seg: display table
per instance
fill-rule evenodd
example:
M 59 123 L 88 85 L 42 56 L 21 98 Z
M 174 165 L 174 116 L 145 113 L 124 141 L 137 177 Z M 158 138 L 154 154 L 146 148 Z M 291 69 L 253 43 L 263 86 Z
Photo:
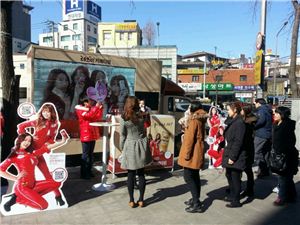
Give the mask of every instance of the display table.
M 92 189 L 96 191 L 106 191 L 110 190 L 114 188 L 114 185 L 112 184 L 107 184 L 107 178 L 106 174 L 107 170 L 107 161 L 108 143 L 108 131 L 109 127 L 115 126 L 119 126 L 120 125 L 119 123 L 105 122 L 93 122 L 89 124 L 92 126 L 103 127 L 103 151 L 102 157 L 103 165 L 101 182 L 93 185 Z

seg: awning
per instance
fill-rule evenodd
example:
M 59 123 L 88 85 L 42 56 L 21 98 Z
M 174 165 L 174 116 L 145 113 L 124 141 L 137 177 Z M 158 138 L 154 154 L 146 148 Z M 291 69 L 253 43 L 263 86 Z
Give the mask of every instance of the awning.
M 183 96 L 185 95 L 185 91 L 182 88 L 172 81 L 167 79 L 164 77 L 162 77 L 161 84 L 161 93 L 165 95 L 176 95 Z

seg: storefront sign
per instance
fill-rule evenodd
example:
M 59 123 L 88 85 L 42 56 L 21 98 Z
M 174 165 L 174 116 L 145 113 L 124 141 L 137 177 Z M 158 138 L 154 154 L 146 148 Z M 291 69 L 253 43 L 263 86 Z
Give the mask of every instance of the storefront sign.
M 200 90 L 202 90 L 202 84 L 200 83 L 178 83 L 179 86 L 187 92 L 196 92 Z
M 261 83 L 262 69 L 262 62 L 263 52 L 262 50 L 258 50 L 256 53 L 255 63 L 254 72 L 254 78 L 255 84 L 259 84 Z
M 256 86 L 254 85 L 245 85 L 243 86 L 234 86 L 234 91 L 255 91 L 256 90 Z
M 232 83 L 209 83 L 205 84 L 205 90 L 210 91 L 214 90 L 223 91 L 232 91 L 234 86 L 233 85 Z
M 177 72 L 178 75 L 185 74 L 204 74 L 204 70 L 199 68 L 192 68 L 188 69 L 178 69 Z
M 137 23 L 119 23 L 115 24 L 115 30 L 117 31 L 121 31 L 125 32 L 126 30 L 126 32 L 131 31 L 136 31 L 137 29 Z
M 253 94 L 251 93 L 235 93 L 235 97 L 240 98 L 252 98 L 253 96 Z

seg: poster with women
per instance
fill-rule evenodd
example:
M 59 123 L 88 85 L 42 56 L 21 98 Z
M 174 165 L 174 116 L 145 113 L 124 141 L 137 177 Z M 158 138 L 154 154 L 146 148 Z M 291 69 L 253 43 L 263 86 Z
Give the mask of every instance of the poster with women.
M 55 150 L 67 144 L 70 137 L 64 129 L 60 129 L 60 123 L 58 113 L 54 104 L 47 102 L 43 104 L 37 112 L 33 104 L 26 102 L 18 106 L 18 115 L 26 121 L 17 125 L 17 131 L 18 135 L 9 155 L 0 165 L 0 176 L 11 181 L 12 185 L 7 187 L 7 194 L 3 195 L 0 207 L 0 211 L 4 216 L 28 213 L 54 209 L 67 208 L 68 204 L 61 189 L 68 175 L 65 165 L 65 153 L 54 153 Z
M 89 88 L 97 88 L 97 82 L 107 87 L 107 96 L 102 102 L 104 111 L 102 120 L 106 119 L 106 114 L 115 115 L 122 113 L 123 108 L 126 97 L 130 95 L 134 95 L 135 75 L 135 69 L 133 68 L 117 67 L 93 64 L 84 64 L 80 63 L 48 60 L 38 59 L 34 59 L 33 67 L 34 73 L 34 85 L 33 102 L 34 106 L 38 108 L 45 102 L 50 102 L 55 105 L 61 122 L 61 127 L 67 130 L 71 138 L 79 138 L 79 127 L 75 112 L 75 106 L 79 104 L 84 99 L 88 97 L 88 92 Z

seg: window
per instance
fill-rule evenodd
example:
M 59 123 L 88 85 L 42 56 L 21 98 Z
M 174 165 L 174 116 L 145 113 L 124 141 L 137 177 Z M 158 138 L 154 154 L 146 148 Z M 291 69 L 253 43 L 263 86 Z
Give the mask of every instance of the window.
M 68 25 L 63 25 L 63 29 L 64 31 L 68 30 Z
M 124 40 L 124 33 L 120 33 L 120 40 Z
M 134 33 L 130 32 L 128 34 L 128 40 L 132 40 L 133 36 L 133 34 Z
M 66 50 L 68 50 L 70 48 L 67 46 L 62 47 Z
M 66 36 L 61 36 L 61 41 L 70 41 L 70 35 L 64 35 Z
M 73 30 L 78 30 L 78 25 L 79 24 L 75 23 L 73 25 Z
M 165 68 L 171 68 L 172 66 L 172 59 L 161 59 L 160 61 L 162 62 L 162 66 Z
M 110 40 L 111 38 L 111 32 L 105 31 L 103 33 L 103 39 L 106 40 Z
M 87 27 L 87 31 L 90 31 L 90 25 L 88 23 Z
M 94 28 L 94 34 L 97 34 L 97 28 Z
M 53 40 L 52 36 L 48 37 L 43 37 L 43 42 L 47 42 L 45 43 L 49 42 L 52 42 Z
M 20 48 L 22 47 L 21 42 L 17 42 L 17 47 Z
M 89 36 L 86 36 L 88 37 L 88 42 L 93 43 L 97 43 L 97 39 L 93 37 Z
M 216 75 L 216 82 L 218 82 L 223 81 L 223 75 Z
M 81 35 L 79 34 L 75 34 L 77 35 L 72 35 L 72 40 L 80 40 Z
M 73 45 L 73 50 L 78 51 L 78 45 Z
M 195 82 L 199 81 L 199 76 L 192 76 L 192 82 Z
M 240 81 L 247 81 L 247 75 L 240 75 Z
M 21 63 L 20 65 L 20 69 L 25 69 L 25 64 Z

